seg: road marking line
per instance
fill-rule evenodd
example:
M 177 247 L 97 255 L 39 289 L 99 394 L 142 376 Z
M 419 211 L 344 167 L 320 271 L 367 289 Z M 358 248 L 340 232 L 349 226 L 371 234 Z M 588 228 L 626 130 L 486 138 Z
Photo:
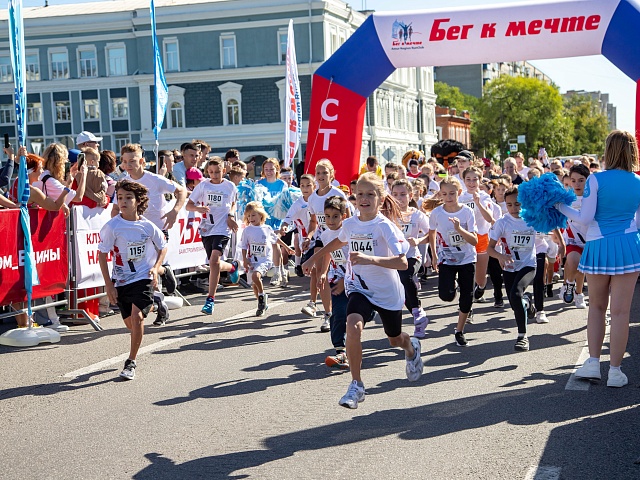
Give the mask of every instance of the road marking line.
M 556 480 L 560 478 L 561 467 L 545 466 L 533 466 L 529 468 L 524 480 Z
M 584 380 L 575 378 L 575 372 L 589 357 L 588 344 L 585 340 L 584 346 L 573 369 L 568 381 L 565 387 L 565 390 L 582 391 L 588 391 L 592 382 Z M 605 331 L 605 336 L 603 344 L 609 340 L 610 327 L 611 326 L 607 325 Z
M 182 333 L 177 336 L 155 342 L 139 349 L 138 356 L 143 355 L 195 336 L 202 333 L 218 328 L 228 322 L 245 318 L 255 316 L 255 308 L 218 321 L 210 326 L 199 327 Z M 63 375 L 64 378 L 73 378 L 92 373 L 113 365 L 121 363 L 128 359 L 129 354 L 125 353 L 70 372 Z M 282 305 L 299 299 L 299 298 L 308 296 L 308 292 L 294 295 L 285 300 L 280 300 L 269 304 L 269 308 L 272 309 Z

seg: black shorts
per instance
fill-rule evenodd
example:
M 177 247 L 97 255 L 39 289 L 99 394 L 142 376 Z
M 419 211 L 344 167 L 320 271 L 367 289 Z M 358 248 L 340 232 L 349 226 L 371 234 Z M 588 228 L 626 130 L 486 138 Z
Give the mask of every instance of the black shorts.
M 117 303 L 122 315 L 123 319 L 131 316 L 132 310 L 134 304 L 142 313 L 145 319 L 154 303 L 153 296 L 153 289 L 151 279 L 140 280 L 123 286 L 116 287 L 117 293 Z
M 305 263 L 308 260 L 314 255 L 314 250 L 313 248 L 309 248 L 307 251 L 302 254 L 301 260 L 301 264 Z
M 387 310 L 372 304 L 366 296 L 358 292 L 354 292 L 348 295 L 347 315 L 356 314 L 362 316 L 365 324 L 373 317 L 373 311 L 377 311 L 381 318 L 384 330 L 386 335 L 391 338 L 399 336 L 402 332 L 402 310 L 395 311 Z
M 228 236 L 218 235 L 213 235 L 209 236 L 202 236 L 202 241 L 207 255 L 207 259 L 209 259 L 214 249 L 221 253 L 223 253 L 228 243 L 230 238 Z
M 169 231 L 167 230 L 162 230 L 162 232 L 164 235 L 166 241 L 168 242 L 169 240 Z
M 281 237 L 281 239 L 287 246 L 291 246 L 293 242 L 293 237 L 295 230 L 289 230 L 285 235 Z

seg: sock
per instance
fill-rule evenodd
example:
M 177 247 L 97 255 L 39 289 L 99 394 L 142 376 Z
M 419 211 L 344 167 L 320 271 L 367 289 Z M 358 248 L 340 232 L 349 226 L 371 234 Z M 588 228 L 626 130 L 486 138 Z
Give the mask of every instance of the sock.
M 263 299 L 264 297 L 264 293 L 260 293 L 259 295 L 258 293 L 258 299 Z
M 616 367 L 612 366 L 610 366 L 610 371 L 617 371 L 615 370 L 619 371 L 621 370 L 621 366 Z
M 215 301 L 213 300 L 215 300 L 213 296 L 207 296 L 207 300 Z
M 576 284 L 575 280 L 573 281 L 568 281 L 568 279 L 565 283 L 569 285 L 574 285 Z
M 295 258 L 295 264 L 299 266 L 300 264 L 301 266 L 301 261 L 302 257 L 298 255 L 296 255 Z
M 522 339 L 526 338 L 526 334 L 518 333 L 518 337 L 516 338 L 521 339 Z
M 231 269 L 228 273 L 234 273 L 236 270 L 236 268 L 234 264 L 231 264 L 232 268 Z
M 594 362 L 594 361 L 599 363 L 599 358 L 592 357 L 588 357 L 590 358 L 586 361 L 589 362 Z
M 280 271 L 283 276 L 286 275 L 286 269 L 284 264 L 281 264 L 280 267 Z

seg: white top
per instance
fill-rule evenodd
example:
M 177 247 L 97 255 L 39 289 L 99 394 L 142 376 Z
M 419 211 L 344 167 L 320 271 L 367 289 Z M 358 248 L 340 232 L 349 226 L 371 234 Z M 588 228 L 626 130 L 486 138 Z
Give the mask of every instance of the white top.
M 324 204 L 326 199 L 333 196 L 340 196 L 343 198 L 348 199 L 347 198 L 342 190 L 332 186 L 328 192 L 323 196 L 318 195 L 317 190 L 313 192 L 309 198 L 308 202 L 309 214 L 316 214 L 317 226 L 316 238 L 319 238 L 321 233 L 326 229 L 326 224 L 324 212 Z M 350 206 L 350 204 L 347 199 L 347 202 Z
M 408 250 L 408 244 L 399 229 L 384 216 L 379 213 L 374 219 L 364 222 L 357 217 L 351 217 L 345 220 L 338 236 L 341 242 L 348 242 L 349 252 L 358 252 L 368 255 L 386 257 L 404 255 Z M 345 278 L 345 288 L 348 296 L 354 292 L 362 293 L 373 305 L 392 311 L 402 310 L 405 298 L 404 289 L 400 281 L 398 271 L 373 265 L 352 265 L 348 260 Z
M 491 227 L 491 223 L 486 221 L 476 204 L 472 194 L 467 192 L 460 195 L 458 202 L 465 205 L 473 210 L 475 218 L 478 235 L 484 235 L 488 234 Z M 490 196 L 486 192 L 478 191 L 479 198 L 483 206 L 493 214 L 493 210 L 492 206 L 493 202 Z
M 160 229 L 145 217 L 140 217 L 139 221 L 130 221 L 123 219 L 121 215 L 117 215 L 109 220 L 102 228 L 100 232 L 100 242 L 98 246 L 99 251 L 103 253 L 113 252 L 113 268 L 112 275 L 116 282 L 114 286 L 123 286 L 137 281 L 151 279 L 150 272 L 157 260 L 159 251 L 166 247 L 166 241 L 164 235 Z
M 145 171 L 143 175 L 140 179 L 136 180 L 131 177 L 127 174 L 124 179 L 139 183 L 147 187 L 149 191 L 148 194 L 149 201 L 147 209 L 144 214 L 146 218 L 152 222 L 163 231 L 165 221 L 161 218 L 171 209 L 170 203 L 165 199 L 164 194 L 173 194 L 176 189 L 176 185 L 170 180 L 162 176 L 149 172 Z
M 54 201 L 58 199 L 60 195 L 64 190 L 65 186 L 51 175 L 50 170 L 44 170 L 40 177 L 39 181 L 34 182 L 33 186 L 44 192 L 46 196 L 52 198 Z M 71 201 L 76 197 L 76 190 L 70 190 L 70 191 L 65 198 L 65 204 L 70 205 Z M 41 180 L 47 175 L 51 176 L 44 182 Z
M 467 190 L 467 189 L 463 179 L 460 174 L 457 174 L 452 176 L 454 177 L 452 178 L 456 178 L 459 182 L 461 186 L 461 188 L 464 194 Z
M 292 204 L 282 222 L 297 229 L 299 233 L 298 237 L 300 246 L 308 233 L 310 218 L 309 206 L 308 201 L 301 197 L 300 197 Z M 313 240 L 309 248 L 313 248 Z
M 587 236 L 588 225 L 584 225 L 569 218 L 567 222 L 567 227 L 564 233 L 565 240 L 567 245 L 572 245 L 584 248 Z M 578 196 L 571 206 L 574 210 L 580 211 L 582 204 L 583 196 Z
M 347 266 L 347 262 L 349 258 L 349 246 L 346 245 L 339 249 L 331 252 L 330 253 L 331 258 L 327 278 L 330 283 L 336 283 L 339 279 L 344 278 Z M 326 245 L 339 236 L 340 230 L 330 230 L 328 229 L 321 233 L 321 239 L 324 245 Z
M 549 242 L 552 241 L 549 236 L 550 235 L 539 232 L 536 232 L 535 244 L 536 254 L 544 253 L 546 254 L 549 248 Z
M 475 247 L 467 242 L 460 233 L 455 230 L 450 219 L 456 217 L 460 222 L 460 226 L 470 233 L 477 233 L 473 211 L 465 205 L 462 205 L 460 210 L 454 213 L 449 213 L 445 211 L 442 205 L 436 208 L 431 212 L 430 219 L 430 230 L 436 231 L 436 245 L 439 264 L 454 265 L 462 265 L 476 262 L 477 258 Z
M 429 232 L 429 221 L 426 215 L 421 211 L 411 208 L 409 213 L 402 218 L 401 230 L 405 238 L 405 239 L 423 237 Z M 419 249 L 413 246 L 410 246 L 406 256 L 409 258 L 415 258 L 421 261 L 422 257 Z
M 506 270 L 511 271 L 518 271 L 525 267 L 536 267 L 536 254 L 535 243 L 536 233 L 534 229 L 530 227 L 520 218 L 514 218 L 512 215 L 508 214 L 497 220 L 489 232 L 490 240 L 501 241 L 504 246 L 505 254 L 511 256 L 515 262 L 511 265 L 507 266 Z
M 249 225 L 244 228 L 240 242 L 241 249 L 247 251 L 247 257 L 252 265 L 256 265 L 265 261 L 272 261 L 273 246 L 278 240 L 276 234 L 270 226 L 264 224 L 259 226 Z
M 230 237 L 232 232 L 227 223 L 228 215 L 235 201 L 237 190 L 233 182 L 223 179 L 221 183 L 215 184 L 210 181 L 204 181 L 199 183 L 192 192 L 189 198 L 195 205 L 209 206 L 209 214 L 203 215 L 203 219 L 199 226 L 200 234 L 204 236 L 220 235 Z

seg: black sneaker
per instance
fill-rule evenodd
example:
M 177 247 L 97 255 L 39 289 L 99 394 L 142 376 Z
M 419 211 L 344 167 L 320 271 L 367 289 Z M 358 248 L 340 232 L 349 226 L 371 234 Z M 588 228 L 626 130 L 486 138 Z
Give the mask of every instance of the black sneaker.
M 548 284 L 547 286 L 546 284 L 546 289 L 545 293 L 547 298 L 552 298 L 554 297 L 553 288 L 553 284 Z
M 503 300 L 495 300 L 494 303 L 494 308 L 504 308 L 504 304 Z
M 296 265 L 295 268 L 295 272 L 298 277 L 303 277 L 305 276 L 301 265 Z
M 469 344 L 468 343 L 463 332 L 455 332 L 454 336 L 457 346 L 465 347 Z
M 527 337 L 521 337 L 523 338 L 518 338 L 514 346 L 514 350 L 523 352 L 525 351 L 529 351 L 529 342 Z
M 188 281 L 187 281 L 183 283 L 182 282 L 178 289 L 182 295 L 201 294 L 206 293 L 204 290 L 198 287 L 194 284 Z
M 172 294 L 176 291 L 177 282 L 176 278 L 170 266 L 168 264 L 162 266 L 165 270 L 164 274 L 161 275 L 162 283 L 163 286 L 166 290 L 168 294 Z
M 256 316 L 263 316 L 266 311 L 269 307 L 267 302 L 268 298 L 268 294 L 264 294 L 258 297 L 258 308 L 256 312 Z
M 479 287 L 479 285 L 476 285 L 474 291 L 474 299 L 476 300 L 480 300 L 483 296 L 485 292 L 485 288 Z
M 535 318 L 537 311 L 534 304 L 533 299 L 529 293 L 525 293 L 523 296 L 524 306 L 527 313 L 527 319 L 531 319 Z
M 161 302 L 158 306 L 157 312 L 157 316 L 153 323 L 154 326 L 164 326 L 170 317 L 168 308 L 165 302 Z
M 120 377 L 127 380 L 133 380 L 135 377 L 136 362 L 133 360 L 128 359 L 125 363 L 124 369 L 122 371 L 119 375 L 119 377 Z
M 574 299 L 575 287 L 575 283 L 573 284 L 566 283 L 564 284 L 565 290 L 564 288 L 563 298 L 564 302 L 569 304 L 573 303 Z

